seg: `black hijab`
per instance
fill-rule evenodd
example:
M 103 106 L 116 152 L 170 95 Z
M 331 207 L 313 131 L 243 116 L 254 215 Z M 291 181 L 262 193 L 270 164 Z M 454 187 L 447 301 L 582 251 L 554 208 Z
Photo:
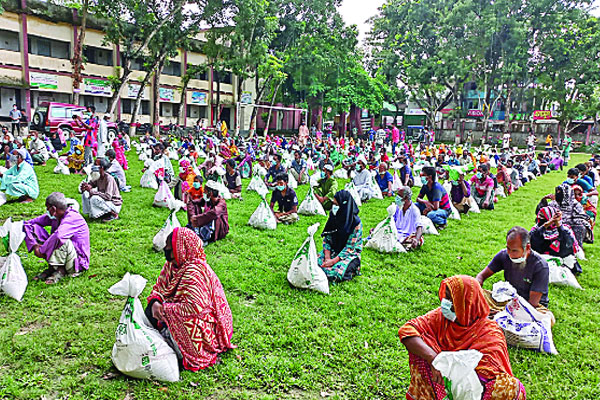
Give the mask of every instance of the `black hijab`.
M 361 221 L 358 216 L 359 210 L 358 206 L 349 192 L 345 190 L 341 190 L 336 193 L 334 197 L 339 205 L 339 209 L 336 215 L 330 212 L 328 220 L 323 231 L 322 236 L 331 235 L 333 240 L 332 248 L 335 254 L 339 254 L 345 247 L 349 237 L 357 226 Z

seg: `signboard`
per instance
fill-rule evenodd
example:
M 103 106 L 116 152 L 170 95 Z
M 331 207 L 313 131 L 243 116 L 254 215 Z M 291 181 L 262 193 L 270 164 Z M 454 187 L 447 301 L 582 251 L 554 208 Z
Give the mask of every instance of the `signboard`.
M 366 109 L 362 109 L 361 118 L 368 118 L 369 116 L 369 111 Z
M 84 88 L 84 93 L 88 94 L 104 96 L 111 96 L 112 92 L 109 81 L 107 80 L 99 79 L 83 78 Z
M 203 92 L 193 91 L 191 94 L 191 104 L 200 105 L 207 105 L 207 94 Z
M 249 91 L 243 91 L 241 97 L 241 101 L 240 99 L 241 104 L 252 104 L 252 93 Z
M 445 115 L 449 114 L 454 110 L 449 108 L 445 108 L 441 110 L 441 112 L 444 116 Z
M 467 115 L 469 117 L 483 117 L 484 115 L 482 110 L 468 110 Z
M 533 119 L 536 120 L 547 120 L 552 118 L 552 111 L 548 110 L 535 110 L 533 114 Z
M 407 115 L 424 116 L 427 114 L 421 109 L 409 109 L 406 114 Z
M 58 76 L 54 75 L 40 73 L 34 72 L 30 72 L 30 84 L 32 88 L 44 89 L 49 90 L 58 90 Z
M 137 98 L 138 95 L 141 88 L 141 85 L 133 84 L 128 84 L 127 87 L 127 97 L 132 98 Z
M 159 90 L 159 100 L 162 102 L 173 102 L 174 100 L 174 90 L 172 89 L 164 88 L 160 87 Z

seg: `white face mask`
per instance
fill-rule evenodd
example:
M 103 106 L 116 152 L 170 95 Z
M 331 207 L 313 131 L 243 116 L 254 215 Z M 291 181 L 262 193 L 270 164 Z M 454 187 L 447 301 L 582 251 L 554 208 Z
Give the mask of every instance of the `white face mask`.
M 100 173 L 97 171 L 95 171 L 91 173 L 90 177 L 90 181 L 93 182 L 98 181 L 96 180 L 100 179 Z
M 452 322 L 456 321 L 456 314 L 455 312 L 451 310 L 453 303 L 449 300 L 445 298 L 441 300 L 441 310 L 444 317 Z
M 332 207 L 331 211 L 334 216 L 336 215 L 339 210 L 340 207 L 339 206 L 334 204 L 333 206 L 332 204 Z
M 527 258 L 526 257 L 524 254 L 522 257 L 514 259 L 509 257 L 512 263 L 517 264 L 521 264 L 525 263 Z

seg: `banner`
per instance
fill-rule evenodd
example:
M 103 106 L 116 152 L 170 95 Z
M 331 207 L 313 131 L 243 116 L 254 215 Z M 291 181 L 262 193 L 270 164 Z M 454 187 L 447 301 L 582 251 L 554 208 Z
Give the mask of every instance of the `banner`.
M 427 114 L 422 110 L 424 109 L 409 109 L 406 114 L 407 115 L 425 116 Z
M 127 87 L 127 97 L 132 98 L 137 98 L 139 92 L 141 88 L 141 85 L 133 84 L 128 84 Z
M 241 97 L 241 104 L 252 104 L 252 93 L 249 91 L 243 91 Z
M 173 102 L 174 100 L 174 90 L 172 89 L 164 88 L 160 87 L 159 90 L 159 100 L 162 102 Z
M 30 86 L 33 88 L 52 90 L 58 90 L 58 76 L 54 75 L 32 72 L 30 72 Z
M 207 94 L 203 92 L 193 91 L 191 94 L 191 104 L 198 105 L 207 105 Z
M 361 118 L 367 118 L 369 117 L 369 113 L 368 109 L 362 109 L 361 114 Z
M 84 88 L 84 93 L 88 94 L 106 96 L 111 96 L 112 92 L 109 81 L 101 79 L 83 78 Z
M 482 110 L 468 110 L 467 115 L 469 117 L 483 117 L 484 115 Z
M 548 110 L 535 110 L 533 114 L 533 119 L 536 120 L 547 120 L 552 118 L 552 111 Z

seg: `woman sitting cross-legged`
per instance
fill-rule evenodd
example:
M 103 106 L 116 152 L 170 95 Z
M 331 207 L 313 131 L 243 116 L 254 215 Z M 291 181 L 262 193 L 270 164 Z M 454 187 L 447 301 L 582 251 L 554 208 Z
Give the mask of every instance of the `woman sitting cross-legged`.
M 324 271 L 330 281 L 343 281 L 351 279 L 360 272 L 360 256 L 362 249 L 362 222 L 358 216 L 359 208 L 348 191 L 342 190 L 335 194 L 329 217 L 322 234 L 323 240 L 323 249 L 319 255 L 318 264 Z
M 482 400 L 524 400 L 526 396 L 525 389 L 519 380 L 513 376 L 504 335 L 501 329 L 495 321 L 488 319 L 490 311 L 479 283 L 474 278 L 467 276 L 453 276 L 443 280 L 439 290 L 439 296 L 441 307 L 407 322 L 399 331 L 399 336 L 409 353 L 409 363 L 411 380 L 406 397 L 409 400 L 441 400 L 447 398 L 442 374 L 432 366 L 432 362 L 441 351 L 476 350 L 484 354 L 475 370 L 484 389 Z
M 195 371 L 214 365 L 219 354 L 235 347 L 231 342 L 233 330 L 232 323 L 232 314 L 222 286 L 217 276 L 207 263 L 201 240 L 194 232 L 186 228 L 176 228 L 167 238 L 164 250 L 166 262 L 150 295 L 145 313 L 152 325 L 160 331 L 182 360 L 184 369 Z

